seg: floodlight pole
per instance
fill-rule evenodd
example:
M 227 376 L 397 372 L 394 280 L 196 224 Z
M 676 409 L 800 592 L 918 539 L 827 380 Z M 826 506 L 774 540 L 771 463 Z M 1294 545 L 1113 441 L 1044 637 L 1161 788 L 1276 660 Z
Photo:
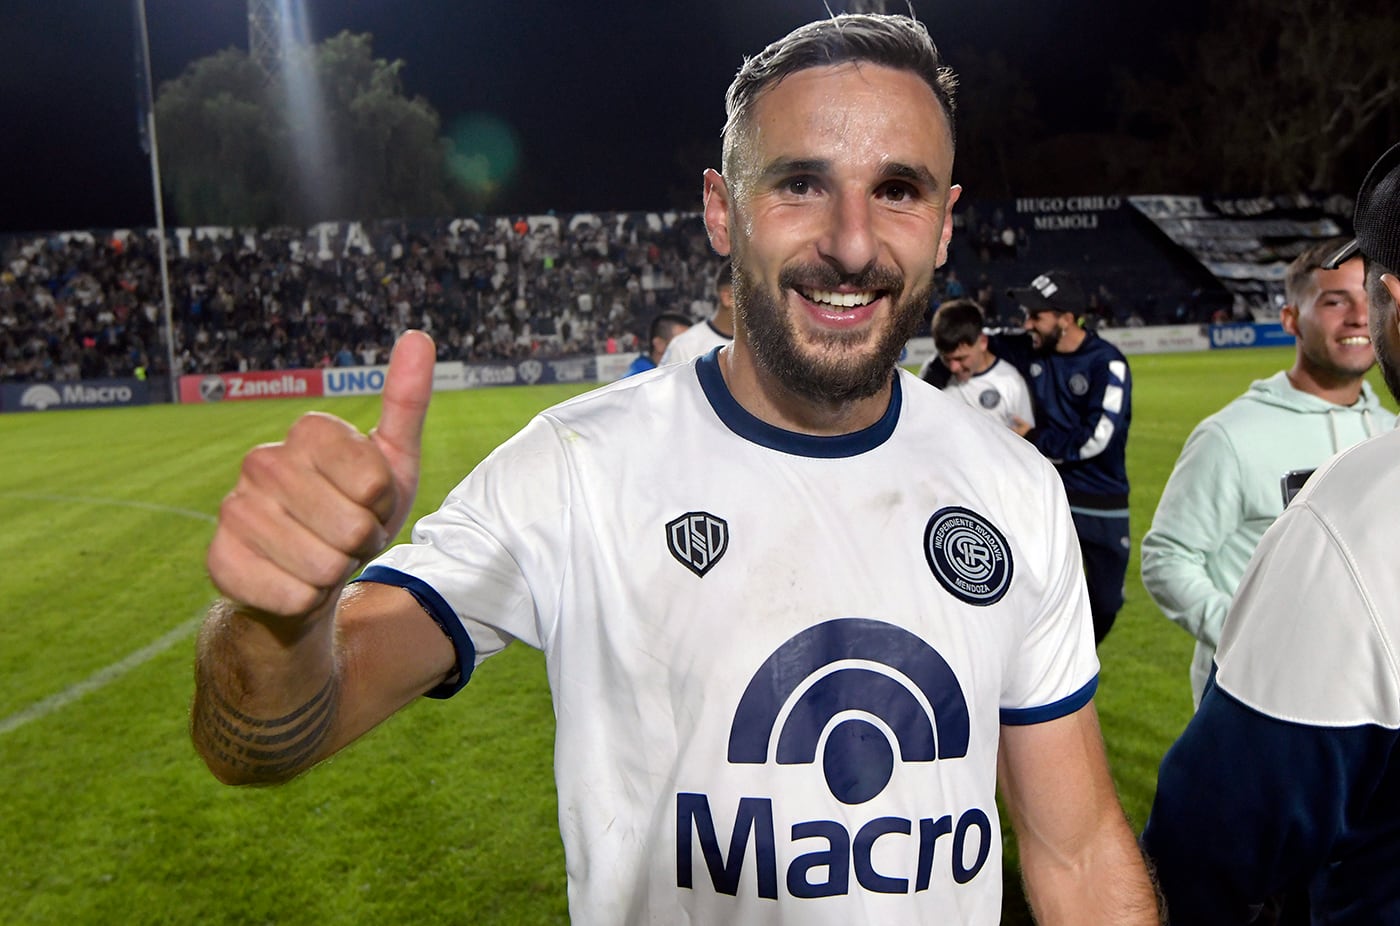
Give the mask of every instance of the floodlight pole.
M 179 403 L 178 377 L 176 371 L 172 303 L 169 276 L 167 242 L 163 208 L 152 82 L 145 0 L 137 0 L 142 63 L 144 70 L 142 91 L 152 177 L 154 205 L 157 229 L 163 304 L 163 319 L 166 330 L 168 375 L 170 383 L 171 403 Z

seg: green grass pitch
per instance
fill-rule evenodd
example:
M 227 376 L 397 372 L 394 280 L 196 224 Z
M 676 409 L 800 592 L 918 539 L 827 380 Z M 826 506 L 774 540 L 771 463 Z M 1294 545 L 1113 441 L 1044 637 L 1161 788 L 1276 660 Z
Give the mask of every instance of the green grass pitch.
M 540 654 L 516 645 L 482 667 L 467 688 L 450 702 L 419 702 L 327 764 L 284 787 L 233 790 L 217 784 L 197 759 L 187 737 L 194 625 L 213 594 L 202 565 L 220 499 L 233 483 L 242 453 L 256 443 L 279 439 L 297 415 L 315 406 L 369 428 L 377 416 L 378 398 L 240 403 L 0 416 L 0 864 L 0 920 L 8 923 L 549 924 L 568 920 L 551 766 L 553 717 Z M 1141 588 L 1135 550 L 1125 607 L 1103 648 L 1099 706 L 1115 778 L 1134 827 L 1143 824 L 1153 794 L 1157 762 L 1190 715 L 1187 671 L 1192 641 L 1158 614 Z M 1263 350 L 1131 357 L 1136 393 L 1129 450 L 1134 538 L 1139 540 L 1182 442 L 1193 424 L 1262 376 L 1290 363 L 1291 350 Z M 431 509 L 466 471 L 535 412 L 585 387 L 524 387 L 442 394 L 434 399 L 426 430 L 424 475 L 415 517 Z M 1024 922 L 1014 879 L 1008 879 L 1007 922 Z

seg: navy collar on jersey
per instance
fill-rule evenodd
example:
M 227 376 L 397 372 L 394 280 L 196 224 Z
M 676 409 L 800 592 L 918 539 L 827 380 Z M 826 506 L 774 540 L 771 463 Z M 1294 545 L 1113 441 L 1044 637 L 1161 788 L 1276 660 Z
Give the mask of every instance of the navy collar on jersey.
M 996 368 L 998 364 L 1002 362 L 1000 357 L 994 357 L 993 361 L 987 368 L 980 372 L 973 374 L 969 381 L 991 373 Z
M 715 326 L 712 319 L 707 319 L 705 323 L 713 334 L 728 341 L 732 341 L 734 335 L 725 333 Z
M 751 414 L 738 403 L 728 389 L 719 366 L 718 353 L 721 348 L 717 347 L 696 361 L 696 368 L 703 392 L 721 421 L 738 436 L 763 447 L 794 455 L 818 458 L 838 458 L 854 456 L 876 448 L 890 438 L 898 421 L 902 398 L 900 377 L 893 374 L 893 385 L 889 405 L 881 419 L 865 429 L 841 436 L 819 436 L 796 433 L 766 423 Z

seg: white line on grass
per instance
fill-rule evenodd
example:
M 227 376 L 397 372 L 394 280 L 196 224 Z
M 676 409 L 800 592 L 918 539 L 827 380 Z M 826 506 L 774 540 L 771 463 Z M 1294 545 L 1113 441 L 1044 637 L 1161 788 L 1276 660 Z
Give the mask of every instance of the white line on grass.
M 40 493 L 0 492 L 0 498 L 87 504 L 135 508 L 178 515 L 217 524 L 217 518 L 207 513 L 184 508 L 168 506 L 136 501 L 79 496 L 72 496 Z
M 46 717 L 70 703 L 109 684 L 129 672 L 143 665 L 192 634 L 203 620 L 198 617 L 181 624 L 153 642 L 118 661 L 99 670 L 87 678 L 10 716 L 0 719 L 0 735 L 4 735 L 29 723 Z M 5 498 L 137 508 L 173 514 L 214 523 L 218 520 L 206 513 L 183 508 L 141 502 L 91 497 L 30 493 L 0 492 L 0 498 Z
M 87 678 L 6 718 L 0 720 L 0 735 L 6 734 L 33 721 L 44 718 L 72 702 L 112 682 L 156 657 L 175 644 L 190 636 L 201 623 L 202 618 L 194 618 L 178 626 L 153 642 L 95 673 Z

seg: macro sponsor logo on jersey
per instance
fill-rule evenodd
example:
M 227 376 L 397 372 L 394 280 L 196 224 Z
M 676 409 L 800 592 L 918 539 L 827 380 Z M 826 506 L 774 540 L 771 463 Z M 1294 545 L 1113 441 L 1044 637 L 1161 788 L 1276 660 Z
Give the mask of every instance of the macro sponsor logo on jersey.
M 963 688 L 946 660 L 929 644 L 903 628 L 871 619 L 843 618 L 812 626 L 783 643 L 756 671 L 740 699 L 730 729 L 727 758 L 730 765 L 772 766 L 771 794 L 739 797 L 735 809 L 712 806 L 708 794 L 682 791 L 676 794 L 677 887 L 736 896 L 750 878 L 759 897 L 819 898 L 860 892 L 904 894 L 928 890 L 935 881 L 968 884 L 984 869 L 994 842 L 992 817 L 982 808 L 924 808 L 905 816 L 871 812 L 867 821 L 856 810 L 881 795 L 898 774 L 930 774 L 914 768 L 967 756 L 972 728 Z M 820 774 L 831 797 L 846 808 L 828 814 L 846 819 L 800 819 L 814 808 L 783 796 L 783 781 Z M 734 823 L 726 846 L 715 823 L 715 810 Z M 781 884 L 779 878 L 779 857 L 789 860 Z

